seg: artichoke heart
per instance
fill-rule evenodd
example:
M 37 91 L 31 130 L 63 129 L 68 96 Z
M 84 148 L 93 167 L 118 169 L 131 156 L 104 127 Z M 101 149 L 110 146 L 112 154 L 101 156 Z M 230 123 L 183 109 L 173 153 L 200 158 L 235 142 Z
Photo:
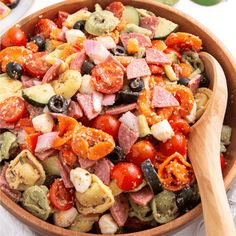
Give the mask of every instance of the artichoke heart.
M 34 185 L 40 185 L 44 183 L 45 179 L 45 173 L 43 168 L 40 162 L 33 156 L 31 152 L 27 150 L 23 150 L 15 159 L 11 161 L 9 166 L 7 170 L 6 171 L 6 179 L 10 187 L 10 188 L 15 189 L 21 191 L 23 191 L 30 187 Z
M 22 204 L 25 209 L 30 212 L 34 215 L 44 220 L 46 220 L 49 216 L 52 211 L 51 207 L 50 209 L 49 201 L 47 196 L 48 192 L 48 190 L 46 186 L 38 186 L 37 185 L 30 187 L 24 191 L 23 196 Z
M 79 213 L 87 215 L 87 214 L 91 214 L 102 213 L 109 209 L 113 204 L 114 202 L 114 197 L 113 197 L 111 189 L 102 182 L 97 176 L 92 174 L 92 183 L 90 187 L 86 192 L 82 193 L 76 192 L 76 198 L 77 202 L 76 203 Z

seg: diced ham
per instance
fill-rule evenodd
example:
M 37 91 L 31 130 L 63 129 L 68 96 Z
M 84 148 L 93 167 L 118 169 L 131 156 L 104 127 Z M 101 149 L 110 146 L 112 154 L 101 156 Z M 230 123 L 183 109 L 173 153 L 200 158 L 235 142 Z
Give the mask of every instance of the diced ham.
M 110 52 L 100 43 L 96 41 L 92 40 L 85 40 L 84 43 L 84 48 L 87 55 L 93 60 L 95 64 L 99 64 L 105 62 L 107 58 L 110 54 Z
M 114 104 L 115 102 L 115 98 L 116 98 L 115 94 L 108 94 L 104 95 L 102 103 L 103 106 L 110 106 Z
M 126 70 L 127 75 L 127 79 L 131 79 L 139 77 L 147 76 L 151 75 L 151 73 L 147 63 L 145 59 L 141 58 L 139 59 L 133 59 L 129 65 L 127 67 L 127 72 Z
M 51 66 L 44 76 L 42 80 L 42 83 L 48 83 L 55 79 L 59 76 L 60 66 L 61 66 L 61 62 L 59 59 L 55 64 Z
M 122 105 L 118 105 L 120 106 L 113 107 L 105 111 L 107 112 L 104 113 L 111 115 L 116 115 L 127 112 L 128 111 L 129 111 L 133 110 L 137 108 L 137 104 L 135 103 L 131 103 L 133 104 Z
M 128 154 L 130 150 L 133 145 L 137 140 L 139 136 L 138 132 L 135 132 L 128 127 L 128 126 L 123 123 L 122 122 L 119 128 L 118 135 L 118 139 L 119 145 L 123 150 L 125 154 Z
M 15 126 L 14 123 L 10 123 L 5 121 L 1 119 L 0 120 L 0 129 L 14 129 Z
M 49 157 L 57 154 L 57 150 L 53 149 L 51 149 L 41 152 L 35 152 L 35 156 L 40 160 L 43 161 L 47 159 Z
M 46 133 L 39 136 L 37 142 L 35 150 L 35 152 L 43 152 L 48 150 L 54 147 L 53 146 L 55 140 L 58 136 L 58 132 L 48 132 L 50 133 Z
M 122 33 L 120 36 L 120 38 L 122 43 L 125 48 L 126 49 L 127 49 L 128 41 L 130 38 L 134 38 L 137 39 L 139 47 L 150 47 L 152 44 L 150 38 L 142 34 L 136 33 Z
M 81 168 L 86 169 L 93 167 L 97 162 L 98 161 L 86 159 L 79 157 L 78 156 L 78 161 L 80 165 Z
M 76 96 L 80 106 L 81 106 L 82 109 L 86 117 L 90 120 L 94 118 L 99 115 L 99 112 L 95 112 L 94 109 L 93 104 L 92 95 L 82 94 L 78 93 L 77 96 Z
M 68 108 L 68 116 L 72 117 L 76 119 L 78 119 L 82 117 L 83 116 L 83 112 L 78 102 L 77 102 L 71 100 Z
M 169 92 L 162 87 L 160 86 L 155 86 L 153 91 L 152 104 L 155 107 L 160 108 L 176 106 L 179 106 L 179 103 L 177 99 Z
M 146 51 L 146 60 L 148 64 L 159 64 L 157 65 L 161 64 L 162 65 L 167 64 L 171 64 L 172 62 L 171 60 L 166 54 L 159 50 L 151 48 L 147 48 Z
M 149 30 L 152 32 L 151 38 L 153 37 L 156 31 L 158 24 L 159 26 L 160 19 L 159 21 L 158 17 L 154 16 L 144 16 L 146 17 L 142 17 L 140 21 L 140 26 Z
M 109 185 L 110 183 L 110 178 L 111 170 L 113 166 L 113 164 L 110 160 L 106 158 L 103 158 L 101 159 L 95 164 L 94 169 L 94 174 L 98 176 L 104 183 L 104 184 Z
M 154 196 L 153 191 L 152 193 L 151 189 L 147 186 L 145 187 L 140 190 L 136 192 L 129 193 L 130 199 L 135 203 L 141 206 L 145 206 L 151 201 Z
M 26 102 L 25 101 L 27 111 L 29 112 L 30 116 L 31 119 L 43 113 L 43 108 L 41 107 L 37 107 L 33 106 L 30 104 Z
M 8 167 L 8 164 L 5 164 L 2 169 L 0 173 L 0 190 L 4 193 L 10 198 L 14 201 L 17 202 L 19 202 L 21 198 L 21 194 L 22 195 L 20 191 L 12 189 L 10 189 L 10 187 L 6 179 L 5 174 L 6 176 L 6 171 Z
M 67 171 L 69 170 L 66 170 L 62 163 L 60 162 L 62 161 L 59 161 L 57 162 L 60 174 L 62 178 L 62 180 L 66 188 L 72 188 L 74 187 L 70 179 L 70 172 Z
M 124 226 L 124 225 L 128 218 L 129 211 L 129 207 L 128 200 L 124 194 L 121 194 L 115 197 L 115 202 L 110 209 L 111 213 L 112 216 L 118 225 L 120 227 Z
M 79 52 L 78 52 L 74 59 L 71 61 L 70 65 L 70 69 L 79 71 L 80 72 L 81 72 L 81 68 L 83 63 L 86 59 L 86 54 L 84 50 L 83 50 Z
M 199 75 L 197 75 L 190 80 L 188 86 L 191 90 L 194 95 L 199 87 L 200 82 L 201 78 L 201 77 L 200 73 Z
M 125 124 L 131 129 L 135 132 L 139 132 L 139 127 L 138 123 L 137 118 L 132 112 L 129 111 L 125 113 L 120 117 L 119 121 Z

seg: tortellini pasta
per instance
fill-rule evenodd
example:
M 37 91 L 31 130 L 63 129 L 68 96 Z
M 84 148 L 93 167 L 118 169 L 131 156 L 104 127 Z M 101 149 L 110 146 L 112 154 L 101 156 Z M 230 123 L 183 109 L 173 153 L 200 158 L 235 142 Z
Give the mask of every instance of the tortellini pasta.
M 46 186 L 39 186 L 35 185 L 35 186 L 30 187 L 24 191 L 23 196 L 22 204 L 25 209 L 30 212 L 34 215 L 44 220 L 46 220 L 49 216 L 52 211 L 51 207 L 50 209 L 49 201 L 47 196 L 48 192 L 48 190 Z
M 43 168 L 40 162 L 33 156 L 31 152 L 27 150 L 24 150 L 19 154 L 10 162 L 9 166 L 6 171 L 6 179 L 10 187 L 10 188 L 15 189 L 21 191 L 23 191 L 30 187 L 34 185 L 41 185 L 44 183 L 45 179 L 45 173 Z
M 82 193 L 76 192 L 75 196 L 76 196 L 77 203 L 76 201 L 77 208 L 79 213 L 87 215 L 88 214 L 93 214 L 102 213 L 109 209 L 112 206 L 114 202 L 114 197 L 113 197 L 111 189 L 102 182 L 96 175 L 92 174 L 92 183 L 88 190 L 86 192 Z

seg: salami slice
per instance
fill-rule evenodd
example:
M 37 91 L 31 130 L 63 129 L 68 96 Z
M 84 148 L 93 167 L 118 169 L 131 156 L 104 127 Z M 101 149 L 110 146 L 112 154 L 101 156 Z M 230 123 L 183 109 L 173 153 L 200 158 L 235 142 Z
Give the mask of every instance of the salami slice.
M 166 54 L 159 50 L 151 48 L 147 48 L 149 49 L 146 49 L 146 60 L 148 64 L 156 64 L 160 65 L 159 64 L 163 65 L 166 64 L 170 64 L 172 63 L 171 60 Z
M 122 114 L 120 113 L 125 113 L 125 112 L 133 110 L 137 108 L 137 104 L 135 103 L 131 103 L 133 104 L 123 105 L 118 106 L 108 109 L 107 111 L 106 109 L 106 114 L 115 115 Z
M 154 16 L 144 16 L 146 17 L 142 17 L 140 21 L 140 26 L 149 30 L 152 32 L 151 38 L 153 37 L 156 31 L 156 29 L 159 24 L 160 20 L 159 21 L 158 17 Z
M 71 62 L 70 65 L 70 69 L 77 70 L 80 72 L 81 72 L 81 69 L 82 65 L 86 58 L 86 54 L 84 50 L 80 52 L 79 52 Z
M 150 188 L 147 186 L 136 192 L 133 192 L 129 194 L 131 200 L 135 203 L 141 206 L 145 206 L 151 201 L 154 196 L 154 195 Z

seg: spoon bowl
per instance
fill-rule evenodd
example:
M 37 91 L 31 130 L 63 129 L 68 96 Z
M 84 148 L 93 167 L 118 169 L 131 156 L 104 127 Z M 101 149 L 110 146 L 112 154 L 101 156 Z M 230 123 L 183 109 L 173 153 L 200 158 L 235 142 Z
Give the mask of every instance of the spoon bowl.
M 236 235 L 234 224 L 230 211 L 225 190 L 220 163 L 220 139 L 223 122 L 226 109 L 228 94 L 226 80 L 223 70 L 214 57 L 205 52 L 201 52 L 200 56 L 204 63 L 207 76 L 211 81 L 210 86 L 213 91 L 212 95 L 208 103 L 206 110 L 202 116 L 190 129 L 188 148 L 188 155 L 191 161 L 198 183 L 201 199 L 206 229 L 208 236 L 231 236 Z

